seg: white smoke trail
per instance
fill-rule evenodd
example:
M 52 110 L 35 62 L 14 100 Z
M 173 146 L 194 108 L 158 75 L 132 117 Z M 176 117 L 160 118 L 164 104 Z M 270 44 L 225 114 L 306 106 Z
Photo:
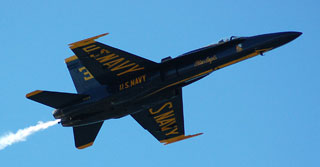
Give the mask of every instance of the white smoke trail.
M 47 129 L 48 128 L 58 123 L 61 120 L 57 119 L 59 120 L 45 122 L 45 123 L 41 121 L 38 122 L 37 125 L 28 127 L 23 129 L 18 130 L 16 133 L 14 133 L 10 132 L 0 137 L 0 150 L 1 150 L 15 143 L 23 141 L 26 141 L 26 138 L 32 134 L 41 130 Z

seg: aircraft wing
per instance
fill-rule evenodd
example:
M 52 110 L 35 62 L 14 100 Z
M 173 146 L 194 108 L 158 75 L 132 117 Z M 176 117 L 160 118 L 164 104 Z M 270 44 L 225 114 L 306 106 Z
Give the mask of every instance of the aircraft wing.
M 84 74 L 84 79 L 87 80 L 93 79 L 93 77 L 101 84 L 107 85 L 114 84 L 116 82 L 120 82 L 129 78 L 135 75 L 138 75 L 154 67 L 159 64 L 143 58 L 121 50 L 101 43 L 94 40 L 108 34 L 103 34 L 97 36 L 80 41 L 70 44 L 69 45 L 71 49 L 76 55 L 66 59 L 66 63 L 67 63 L 76 59 L 79 59 L 82 65 L 84 65 L 89 72 L 83 70 Z
M 159 102 L 154 104 L 154 105 L 146 110 L 136 113 L 131 115 L 143 128 L 147 130 L 158 140 L 166 145 L 174 142 L 186 139 L 192 137 L 197 136 L 203 133 L 199 133 L 194 135 L 185 136 L 184 125 L 183 113 L 182 92 L 182 88 L 178 88 L 174 90 L 167 90 L 158 94 L 157 94 L 149 98 L 154 98 L 154 102 Z

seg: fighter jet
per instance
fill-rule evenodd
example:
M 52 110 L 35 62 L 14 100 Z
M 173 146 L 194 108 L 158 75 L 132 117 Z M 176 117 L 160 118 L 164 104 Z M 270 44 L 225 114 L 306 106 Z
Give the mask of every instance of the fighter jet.
M 283 45 L 293 40 L 303 33 L 297 32 L 280 32 L 248 37 L 237 37 L 233 36 L 226 40 L 185 53 L 175 58 L 167 57 L 162 59 L 160 64 L 96 41 L 100 37 L 107 35 L 107 33 L 73 43 L 68 45 L 75 55 L 65 59 L 65 61 L 76 89 L 78 93 L 68 93 L 38 90 L 32 92 L 26 95 L 27 98 L 51 107 L 55 109 L 53 115 L 55 119 L 61 119 L 62 126 L 67 127 L 73 127 L 75 145 L 78 149 L 82 149 L 92 145 L 104 121 L 105 120 L 119 118 L 130 115 L 145 129 L 151 133 L 161 143 L 168 144 L 203 134 L 185 135 L 183 112 L 182 87 L 186 86 L 207 76 L 213 72 L 228 66 L 264 53 Z

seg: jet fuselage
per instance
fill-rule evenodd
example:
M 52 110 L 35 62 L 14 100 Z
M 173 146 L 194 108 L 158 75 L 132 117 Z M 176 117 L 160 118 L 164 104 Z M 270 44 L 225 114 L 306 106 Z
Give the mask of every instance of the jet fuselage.
M 184 54 L 173 59 L 169 57 L 162 60 L 160 64 L 148 72 L 138 73 L 131 78 L 123 81 L 112 88 L 117 93 L 109 94 L 103 94 L 95 98 L 90 97 L 86 101 L 60 109 L 55 110 L 53 114 L 56 119 L 61 119 L 62 126 L 80 126 L 94 123 L 113 118 L 118 118 L 145 110 L 156 104 L 152 103 L 162 90 L 186 86 L 208 75 L 214 71 L 238 62 L 258 55 L 278 47 L 289 42 L 298 37 L 302 33 L 296 32 L 284 32 L 261 35 L 250 37 L 244 37 L 238 38 L 232 37 L 226 41 L 221 41 L 217 44 L 207 46 Z M 167 95 L 170 99 L 173 95 Z M 149 98 L 153 100 L 148 102 Z

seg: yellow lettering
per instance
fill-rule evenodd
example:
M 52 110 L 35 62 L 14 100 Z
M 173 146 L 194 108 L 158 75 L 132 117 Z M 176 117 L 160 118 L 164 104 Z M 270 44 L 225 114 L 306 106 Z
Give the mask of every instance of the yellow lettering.
M 167 105 L 169 108 L 170 109 L 173 107 L 172 102 L 168 102 L 164 104 L 161 108 L 154 112 L 152 110 L 154 109 L 150 108 L 149 111 L 149 113 L 152 115 L 156 114 L 163 110 Z
M 107 54 L 111 52 L 105 49 L 101 49 L 100 52 L 100 54 Z
M 84 50 L 84 51 L 88 53 L 95 50 L 100 49 L 100 47 L 96 47 L 96 45 L 91 45 L 89 46 L 88 46 L 82 49 Z
M 94 58 L 100 56 L 98 55 L 91 54 L 90 56 L 89 54 L 89 57 Z
M 172 129 L 172 127 L 171 126 L 175 124 L 176 124 L 176 119 L 175 118 L 171 118 L 174 119 L 169 123 L 166 125 L 162 127 L 161 126 L 161 131 L 166 131 Z
M 109 70 L 111 68 L 117 64 L 123 61 L 124 59 L 125 58 L 121 58 L 114 60 L 103 64 L 104 66 L 108 66 Z
M 90 54 L 89 57 L 94 59 L 103 64 L 103 66 L 105 66 L 112 71 L 120 71 L 115 74 L 118 76 L 119 76 L 132 72 L 142 70 L 144 69 L 144 67 L 140 67 L 139 65 L 124 58 L 114 53 L 112 53 L 108 50 L 107 49 L 103 49 L 99 46 L 92 44 L 81 49 L 87 53 L 89 53 L 97 50 L 99 52 L 94 54 Z M 142 78 L 138 78 L 137 77 L 138 81 L 135 81 L 135 85 L 143 82 L 141 81 L 144 80 L 145 82 L 145 76 L 142 76 Z
M 176 126 L 173 130 L 168 133 L 164 134 L 167 136 L 173 134 L 179 134 L 178 130 L 177 132 L 178 128 Z
M 131 72 L 142 70 L 145 68 L 143 67 L 139 67 L 139 65 L 136 65 L 127 70 L 123 72 L 117 74 L 117 76 L 120 76 L 125 74 Z M 130 67 L 131 66 L 135 64 L 136 63 L 132 63 L 132 65 L 130 63 Z
M 129 88 L 129 82 L 125 82 L 125 88 Z
M 101 63 L 105 63 L 103 62 L 109 61 L 120 56 L 117 55 L 115 54 L 111 54 L 101 57 L 97 58 L 96 60 L 100 62 Z
M 164 126 L 166 127 L 160 129 L 163 131 L 170 129 L 169 126 L 175 124 L 173 123 L 177 123 L 176 122 L 175 118 L 171 118 L 169 119 L 161 120 L 156 123 L 160 123 L 159 124 L 160 127 Z
M 142 76 L 141 76 L 138 78 L 140 84 L 141 82 L 142 84 Z
M 119 85 L 119 89 L 120 91 L 124 89 L 133 87 L 144 82 L 146 82 L 146 75 L 141 75 L 143 76 L 140 76 L 134 79 L 132 79 L 129 81 L 122 83 Z
M 212 64 L 213 61 L 217 60 L 217 57 L 215 56 L 211 56 L 213 57 L 208 57 L 204 60 L 199 60 L 195 62 L 194 66 L 199 66 L 207 63 Z
M 165 131 L 169 129 L 171 129 L 170 126 L 176 123 L 176 119 L 174 118 L 168 118 L 170 119 L 161 120 L 158 122 L 160 127 L 162 127 L 161 130 L 161 131 Z
M 111 53 L 109 51 L 105 49 L 101 49 L 100 52 L 101 53 L 96 55 L 92 54 L 89 56 L 89 57 L 97 59 L 99 57 L 101 57 L 101 55 L 106 55 L 104 54 Z
M 124 84 L 120 84 L 119 89 L 120 91 L 124 89 Z
M 160 122 L 170 117 L 174 117 L 174 110 L 170 110 L 172 111 L 166 112 L 164 113 L 154 117 L 154 118 L 156 121 L 157 122 L 160 124 Z
M 115 71 L 125 68 L 135 65 L 135 63 L 133 63 L 129 64 L 128 63 L 131 61 L 126 60 L 128 61 L 126 61 L 115 67 L 111 69 L 111 71 Z M 125 65 L 127 64 L 128 64 L 129 65 Z M 124 59 L 123 57 L 122 59 Z
M 144 83 L 146 80 L 146 75 L 144 75 L 142 76 Z
M 136 80 L 131 80 L 130 83 L 131 83 L 131 87 L 132 87 L 136 84 L 135 83 L 134 81 Z
M 90 80 L 94 78 L 92 74 L 85 68 L 87 67 L 82 67 L 78 69 L 79 71 L 80 72 L 84 74 L 84 80 L 87 80 L 85 81 Z

